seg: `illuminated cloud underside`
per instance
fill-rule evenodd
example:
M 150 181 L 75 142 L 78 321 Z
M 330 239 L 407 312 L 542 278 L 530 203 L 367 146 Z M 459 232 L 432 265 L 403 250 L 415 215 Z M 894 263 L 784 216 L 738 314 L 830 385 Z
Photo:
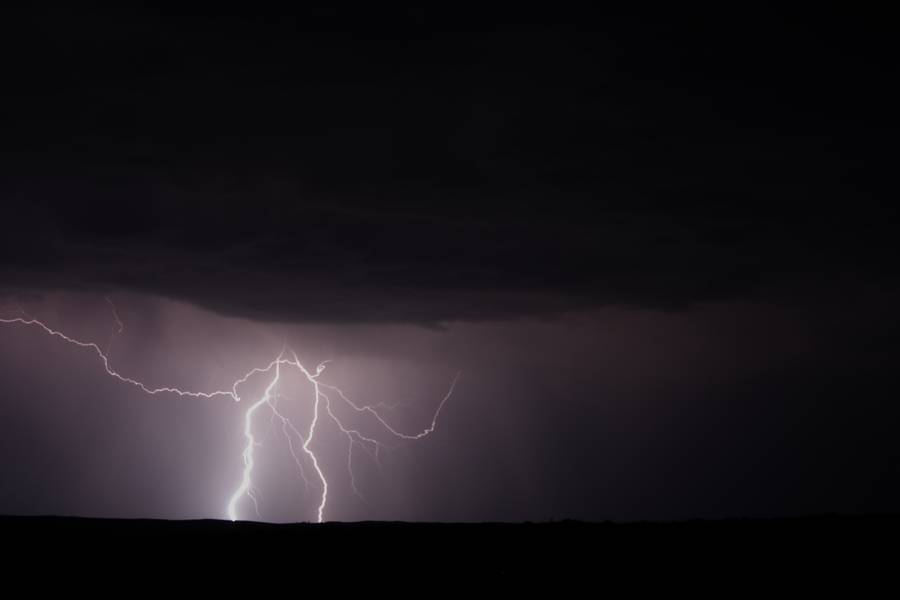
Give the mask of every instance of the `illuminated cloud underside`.
M 239 390 L 255 377 L 271 374 L 271 378 L 261 397 L 250 405 L 244 414 L 244 436 L 246 443 L 242 453 L 243 467 L 241 482 L 228 500 L 226 512 L 228 518 L 233 521 L 238 520 L 241 500 L 248 497 L 257 516 L 261 518 L 253 484 L 254 450 L 260 443 L 253 434 L 253 424 L 259 410 L 265 408 L 271 413 L 272 423 L 279 422 L 288 444 L 291 455 L 306 489 L 317 484 L 322 490 L 316 510 L 316 522 L 324 522 L 328 503 L 328 478 L 320 466 L 319 458 L 310 446 L 316 434 L 320 418 L 327 416 L 335 423 L 348 442 L 348 469 L 352 491 L 360 496 L 353 470 L 352 461 L 354 447 L 362 448 L 377 462 L 384 442 L 363 434 L 358 430 L 345 424 L 332 410 L 332 401 L 339 401 L 357 413 L 373 417 L 387 437 L 399 441 L 421 439 L 434 431 L 444 405 L 451 397 L 460 374 L 456 374 L 447 393 L 438 404 L 429 425 L 417 433 L 404 433 L 391 426 L 375 408 L 354 402 L 340 388 L 318 381 L 328 361 L 320 362 L 312 372 L 300 362 L 295 352 L 286 348 L 266 366 L 253 368 L 234 381 L 229 390 L 196 391 L 170 386 L 154 387 L 120 373 L 110 366 L 109 355 L 110 345 L 105 351 L 96 343 L 79 340 L 49 326 L 42 321 L 23 313 L 22 317 L 0 318 L 0 324 L 30 327 L 72 345 L 93 351 L 100 360 L 107 375 L 134 387 L 149 395 L 167 394 L 195 398 L 227 398 L 237 402 L 245 401 Z M 314 389 L 312 417 L 304 434 L 279 408 L 279 400 L 290 399 L 278 391 L 283 369 L 297 369 Z M 124 332 L 124 325 L 120 319 L 115 304 L 107 298 L 111 306 L 117 334 Z M 304 455 L 315 473 L 312 484 L 304 466 Z

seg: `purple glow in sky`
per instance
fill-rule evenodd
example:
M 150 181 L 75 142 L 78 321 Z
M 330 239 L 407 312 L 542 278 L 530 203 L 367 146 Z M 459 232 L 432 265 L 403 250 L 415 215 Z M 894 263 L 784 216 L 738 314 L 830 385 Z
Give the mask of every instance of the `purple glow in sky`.
M 241 511 L 249 504 L 256 519 L 263 520 L 259 498 L 262 492 L 255 480 L 256 463 L 263 447 L 280 443 L 286 446 L 293 462 L 294 471 L 302 483 L 304 500 L 312 501 L 315 522 L 324 522 L 329 506 L 329 482 L 334 476 L 327 472 L 319 453 L 323 447 L 333 450 L 334 446 L 318 441 L 325 419 L 344 440 L 346 477 L 354 496 L 365 503 L 365 496 L 357 485 L 357 471 L 361 459 L 380 469 L 381 455 L 403 442 L 421 440 L 436 430 L 441 411 L 451 396 L 459 377 L 457 373 L 445 394 L 435 403 L 430 421 L 418 430 L 408 433 L 397 429 L 388 421 L 401 406 L 383 401 L 374 406 L 357 402 L 323 376 L 328 360 L 321 361 L 313 368 L 306 368 L 295 351 L 285 344 L 275 358 L 248 369 L 222 389 L 200 390 L 173 384 L 149 384 L 123 373 L 111 363 L 111 351 L 115 342 L 127 330 L 115 302 L 108 295 L 105 299 L 111 311 L 112 332 L 106 345 L 71 336 L 58 326 L 51 325 L 19 306 L 11 311 L 22 316 L 0 317 L 0 326 L 26 328 L 93 355 L 106 375 L 125 386 L 136 389 L 148 396 L 170 395 L 187 400 L 232 400 L 246 407 L 242 420 L 244 445 L 240 454 L 243 464 L 240 480 L 229 497 L 225 514 L 232 521 L 241 518 Z M 244 390 L 264 385 L 263 392 L 248 400 Z M 369 433 L 372 428 L 356 422 L 374 419 L 376 433 Z M 305 422 L 295 423 L 294 414 L 299 413 L 305 417 Z M 56 369 L 55 365 L 45 364 L 46 369 Z M 296 407 L 298 401 L 307 406 Z M 192 372 L 190 364 L 183 367 Z
M 864 352 L 852 340 L 876 336 L 891 298 L 876 290 L 851 296 L 834 295 L 812 312 L 804 300 L 711 303 L 686 312 L 605 309 L 540 320 L 449 323 L 444 329 L 382 324 L 346 325 L 267 323 L 218 315 L 184 303 L 123 292 L 112 296 L 124 327 L 121 333 L 102 294 L 55 293 L 6 302 L 4 319 L 24 319 L 18 308 L 79 340 L 94 340 L 110 358 L 110 369 L 151 386 L 172 385 L 189 391 L 224 392 L 215 397 L 182 397 L 166 391 L 152 395 L 107 375 L 95 350 L 75 347 L 21 322 L 0 326 L 0 417 L 6 428 L 0 450 L 8 458 L 0 474 L 0 513 L 122 517 L 229 518 L 229 500 L 237 518 L 276 521 L 316 521 L 325 490 L 304 444 L 315 416 L 315 381 L 321 391 L 317 428 L 309 444 L 329 485 L 325 520 L 416 520 L 443 521 L 678 518 L 868 510 L 891 505 L 891 438 L 886 420 L 872 419 L 886 400 L 858 385 L 860 372 L 877 388 L 886 351 L 873 347 Z M 463 372 L 430 435 L 415 442 L 393 436 L 428 431 L 459 370 Z M 233 381 L 255 368 L 266 368 L 280 354 L 284 368 L 255 373 L 238 387 L 241 403 L 232 399 Z M 252 487 L 241 488 L 247 447 L 253 454 Z M 248 445 L 245 417 L 255 402 L 249 429 L 255 443 Z M 355 409 L 330 387 L 337 386 L 362 410 Z M 308 372 L 294 367 L 293 349 Z M 318 375 L 314 366 L 331 359 Z

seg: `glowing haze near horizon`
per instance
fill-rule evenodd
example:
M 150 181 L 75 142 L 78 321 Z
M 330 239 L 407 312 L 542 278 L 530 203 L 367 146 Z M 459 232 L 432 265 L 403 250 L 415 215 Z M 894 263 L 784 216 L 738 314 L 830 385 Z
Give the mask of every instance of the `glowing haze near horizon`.
M 195 391 L 229 390 L 236 379 L 292 350 L 310 371 L 328 359 L 319 381 L 339 387 L 356 403 L 377 408 L 395 431 L 416 434 L 429 427 L 457 372 L 463 372 L 431 435 L 415 441 L 395 439 L 371 416 L 334 404 L 343 424 L 384 443 L 375 461 L 373 446 L 357 442 L 349 458 L 349 440 L 323 412 L 311 446 L 329 483 L 325 520 L 517 521 L 568 518 L 620 520 L 782 515 L 888 509 L 893 501 L 892 480 L 882 475 L 894 467 L 890 421 L 869 418 L 886 399 L 859 387 L 858 373 L 868 368 L 873 389 L 880 385 L 872 355 L 846 341 L 878 333 L 881 302 L 888 307 L 893 298 L 861 291 L 856 297 L 836 297 L 811 311 L 804 303 L 758 301 L 709 303 L 684 312 L 610 308 L 564 314 L 556 318 L 447 323 L 443 329 L 393 324 L 297 324 L 260 322 L 215 314 L 189 304 L 145 295 L 112 293 L 124 329 L 121 333 L 102 293 L 50 293 L 10 298 L 3 305 L 3 319 L 22 317 L 21 310 L 69 336 L 108 348 L 111 369 L 153 387 L 172 386 Z M 170 393 L 149 394 L 108 376 L 94 351 L 69 345 L 32 326 L 0 325 L 0 455 L 0 513 L 173 518 L 229 518 L 228 504 L 243 480 L 247 407 L 264 398 L 275 373 L 254 375 L 241 388 L 241 403 L 226 397 L 184 397 Z M 297 438 L 292 453 L 283 422 L 262 404 L 253 418 L 253 498 L 239 492 L 232 517 L 280 522 L 316 521 L 324 490 Z M 315 406 L 313 385 L 295 368 L 280 372 L 278 410 L 306 436 Z M 840 314 L 843 325 L 823 329 Z
M 43 299 L 35 308 L 50 313 L 47 317 L 36 315 L 22 303 L 6 306 L 0 326 L 24 328 L 37 336 L 45 336 L 74 353 L 85 353 L 96 361 L 99 372 L 123 386 L 123 395 L 144 394 L 151 402 L 164 395 L 187 401 L 220 402 L 228 400 L 242 404 L 244 413 L 240 421 L 243 440 L 237 450 L 240 469 L 231 493 L 222 500 L 222 515 L 233 521 L 243 518 L 260 520 L 283 519 L 327 521 L 337 494 L 347 490 L 335 480 L 333 451 L 343 456 L 343 478 L 356 502 L 367 503 L 362 484 L 374 481 L 359 474 L 361 465 L 383 470 L 383 457 L 404 443 L 424 439 L 436 430 L 441 411 L 452 395 L 460 374 L 455 374 L 445 392 L 424 407 L 407 398 L 369 403 L 356 401 L 324 375 L 329 359 L 304 364 L 287 340 L 289 328 L 259 326 L 247 333 L 246 324 L 218 316 L 224 326 L 249 337 L 249 345 L 261 349 L 280 328 L 284 337 L 281 349 L 232 376 L 207 377 L 197 372 L 223 371 L 228 362 L 217 344 L 216 366 L 201 358 L 197 366 L 191 365 L 192 357 L 179 360 L 179 374 L 164 375 L 192 382 L 146 380 L 130 371 L 160 373 L 141 365 L 122 365 L 113 350 L 135 348 L 135 343 L 121 343 L 129 329 L 116 302 L 106 295 L 109 325 L 90 335 L 84 321 L 94 321 L 96 314 L 84 319 L 84 311 L 95 312 L 84 296 L 72 303 L 73 295 L 66 295 L 61 305 Z M 267 477 L 301 483 L 294 509 L 297 516 L 264 513 L 262 508 L 290 504 L 283 499 L 269 499 L 259 480 L 268 471 L 273 473 Z M 171 321 L 192 321 L 183 331 L 196 331 L 199 312 L 173 302 L 157 301 L 159 314 Z M 287 451 L 292 462 L 287 474 L 277 475 L 263 464 Z M 421 414 L 425 410 L 432 416 L 409 431 L 404 431 L 403 413 Z M 51 359 L 36 359 L 49 372 L 63 372 L 66 363 L 84 360 L 74 356 L 55 365 Z M 178 349 L 162 350 L 166 354 L 152 358 L 156 363 L 172 367 L 164 356 L 177 355 Z M 146 350 L 149 334 L 138 329 L 139 343 Z M 58 313 L 79 310 L 76 323 Z M 319 439 L 331 434 L 343 439 L 343 448 L 339 442 Z M 186 343 L 202 344 L 211 342 L 208 335 Z M 213 379 L 212 387 L 191 387 Z M 276 484 L 277 494 L 285 493 L 287 486 Z M 184 339 L 170 340 L 183 349 Z M 237 362 L 248 359 L 245 351 Z M 69 325 L 54 322 L 69 321 Z

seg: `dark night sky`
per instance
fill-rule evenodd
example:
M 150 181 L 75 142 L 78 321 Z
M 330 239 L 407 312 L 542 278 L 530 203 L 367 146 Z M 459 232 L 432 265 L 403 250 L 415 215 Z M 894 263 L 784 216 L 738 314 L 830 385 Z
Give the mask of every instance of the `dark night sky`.
M 436 435 L 397 451 L 378 477 L 365 480 L 374 497 L 366 504 L 336 500 L 334 519 L 628 519 L 894 511 L 900 506 L 900 447 L 895 387 L 900 346 L 894 162 L 897 136 L 895 66 L 888 19 L 876 13 L 778 12 L 754 7 L 753 12 L 546 15 L 418 11 L 197 16 L 145 12 L 9 14 L 0 25 L 2 92 L 0 119 L 0 291 L 7 317 L 19 307 L 87 339 L 107 340 L 110 324 L 105 295 L 115 298 L 127 325 L 112 354 L 123 371 L 191 387 L 220 386 L 275 354 L 285 340 L 309 361 L 333 358 L 332 379 L 375 402 L 398 397 L 439 398 L 457 368 L 465 373 Z M 57 513 L 114 516 L 221 516 L 221 505 L 240 470 L 240 407 L 137 395 L 108 380 L 92 358 L 26 329 L 0 328 L 0 419 L 12 434 L 0 438 L 0 513 Z M 273 519 L 308 518 L 291 512 L 285 483 L 274 468 L 267 477 Z M 397 418 L 413 427 L 424 418 L 419 404 Z

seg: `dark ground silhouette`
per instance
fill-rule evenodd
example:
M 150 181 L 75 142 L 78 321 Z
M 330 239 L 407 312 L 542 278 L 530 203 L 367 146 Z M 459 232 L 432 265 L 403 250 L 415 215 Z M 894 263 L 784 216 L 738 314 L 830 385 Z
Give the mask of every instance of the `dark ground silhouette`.
M 15 575 L 15 565 L 33 568 L 38 565 L 47 573 L 71 572 L 107 583 L 109 573 L 153 585 L 168 580 L 186 583 L 186 574 L 198 589 L 252 590 L 256 585 L 297 585 L 296 593 L 310 590 L 305 585 L 373 586 L 371 591 L 440 589 L 467 581 L 589 583 L 599 589 L 626 586 L 633 591 L 669 589 L 700 586 L 723 591 L 762 590 L 792 586 L 858 593 L 864 589 L 896 584 L 900 516 L 821 516 L 793 519 L 693 521 L 670 523 L 586 523 L 582 522 L 450 524 L 377 522 L 281 525 L 215 521 L 112 520 L 52 517 L 0 517 L 0 533 L 7 556 L 6 568 Z

